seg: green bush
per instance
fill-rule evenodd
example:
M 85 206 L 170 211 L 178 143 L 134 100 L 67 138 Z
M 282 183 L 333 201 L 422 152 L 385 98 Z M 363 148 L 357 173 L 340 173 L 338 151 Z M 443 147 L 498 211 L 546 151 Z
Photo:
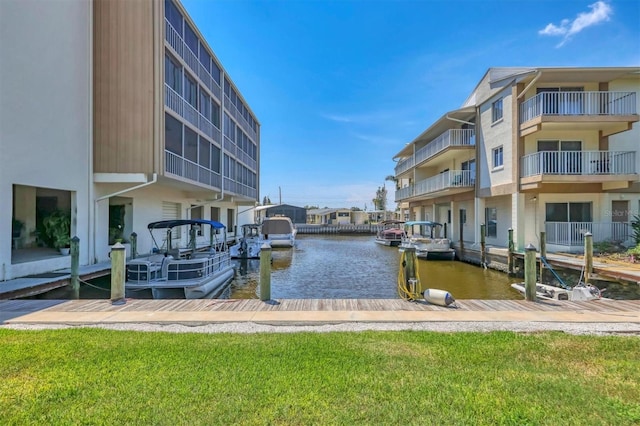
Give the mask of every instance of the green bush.
M 71 220 L 71 216 L 70 212 L 61 210 L 56 210 L 43 219 L 43 226 L 46 237 L 54 248 L 70 247 Z

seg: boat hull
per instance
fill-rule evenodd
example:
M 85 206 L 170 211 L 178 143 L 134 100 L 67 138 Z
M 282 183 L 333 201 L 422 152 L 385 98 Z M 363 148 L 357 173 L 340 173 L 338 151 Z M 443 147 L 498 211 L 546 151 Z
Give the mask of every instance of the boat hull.
M 536 297 L 544 300 L 573 301 L 585 301 L 602 299 L 600 292 L 596 287 L 584 285 L 578 285 L 570 289 L 566 289 L 541 283 L 536 283 Z M 525 282 L 511 284 L 510 286 L 523 295 L 526 295 Z

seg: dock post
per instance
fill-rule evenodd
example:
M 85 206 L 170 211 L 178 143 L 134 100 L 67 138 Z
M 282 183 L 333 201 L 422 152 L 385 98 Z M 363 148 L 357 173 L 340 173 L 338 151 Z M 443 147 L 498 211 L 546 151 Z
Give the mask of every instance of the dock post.
M 260 301 L 267 301 L 271 299 L 270 287 L 271 269 L 271 265 L 272 249 L 269 243 L 264 243 L 261 248 L 260 255 Z
M 79 238 L 75 235 L 70 241 L 71 267 L 71 277 L 72 299 L 76 300 L 79 299 L 79 291 L 80 287 L 79 278 Z
M 443 225 L 443 238 L 447 238 L 447 224 L 446 221 Z
M 459 231 L 459 242 L 460 250 L 459 259 L 461 259 L 463 258 L 464 246 L 464 240 L 463 235 L 464 227 L 464 223 L 460 222 Z
M 486 245 L 485 241 L 486 229 L 486 225 L 481 223 L 480 228 L 480 234 L 481 256 L 481 262 L 482 266 L 486 266 Z
M 415 247 L 409 247 L 405 249 L 405 263 L 404 267 L 405 287 L 407 294 L 414 295 L 418 292 L 416 285 L 414 285 L 417 276 L 416 271 L 417 260 Z
M 125 296 L 125 285 L 126 255 L 125 246 L 118 242 L 112 248 L 110 253 L 111 263 L 111 305 L 121 305 L 126 303 Z
M 528 301 L 535 301 L 536 299 L 536 256 L 536 248 L 530 243 L 525 249 L 525 266 L 524 270 L 525 280 L 525 299 Z
M 542 282 L 543 279 L 544 264 L 542 260 L 543 257 L 546 261 L 546 232 L 541 230 L 540 235 L 540 258 L 541 256 L 540 265 L 540 271 L 539 275 Z
M 514 248 L 513 233 L 513 229 L 511 228 L 509 229 L 508 230 L 508 272 L 509 274 L 513 274 L 514 270 Z
M 584 234 L 584 248 L 585 252 L 584 261 L 584 283 L 587 284 L 589 283 L 590 277 L 593 272 L 593 238 L 592 233 L 588 232 Z
M 137 233 L 133 232 L 132 232 L 130 236 L 131 246 L 131 259 L 135 259 L 137 256 Z

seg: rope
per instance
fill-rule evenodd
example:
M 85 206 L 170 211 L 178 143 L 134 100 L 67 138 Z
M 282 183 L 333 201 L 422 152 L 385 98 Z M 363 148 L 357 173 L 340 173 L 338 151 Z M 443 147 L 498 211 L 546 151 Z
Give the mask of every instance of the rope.
M 404 268 L 406 264 L 406 253 L 404 250 L 401 254 L 397 285 L 398 289 L 398 293 L 400 297 L 404 300 L 411 301 L 416 300 L 421 298 L 419 293 L 411 293 L 410 289 L 407 288 L 407 281 L 406 283 Z M 419 275 L 419 270 L 417 261 L 417 257 L 414 262 L 415 268 L 415 277 L 416 283 L 415 288 L 419 290 L 421 281 Z
M 108 292 L 112 291 L 110 289 L 106 289 L 92 284 L 80 279 L 78 279 L 79 282 L 90 287 L 104 291 Z

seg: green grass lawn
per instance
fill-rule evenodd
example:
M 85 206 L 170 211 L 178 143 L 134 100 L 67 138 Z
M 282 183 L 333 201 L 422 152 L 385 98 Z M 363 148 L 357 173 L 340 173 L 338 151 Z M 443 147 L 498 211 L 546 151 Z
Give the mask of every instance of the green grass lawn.
M 640 423 L 640 337 L 579 336 L 556 333 L 519 334 L 508 332 L 477 333 L 387 332 L 262 334 L 218 334 L 143 332 L 126 332 L 84 328 L 60 330 L 19 331 L 0 328 L 0 425 L 56 424 L 251 425 L 418 425 L 433 424 L 504 425 L 631 425 Z

